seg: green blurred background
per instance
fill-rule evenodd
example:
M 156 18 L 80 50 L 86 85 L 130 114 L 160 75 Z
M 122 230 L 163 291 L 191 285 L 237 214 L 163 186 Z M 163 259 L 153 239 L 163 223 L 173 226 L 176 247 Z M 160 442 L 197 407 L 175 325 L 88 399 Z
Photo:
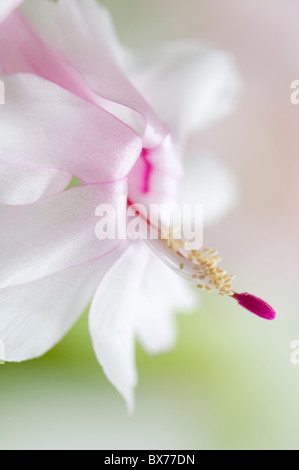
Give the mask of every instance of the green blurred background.
M 134 414 L 129 416 L 123 401 L 104 376 L 95 358 L 89 337 L 86 313 L 64 340 L 43 358 L 22 364 L 7 364 L 0 366 L 1 395 L 0 408 L 0 449 L 290 449 L 299 449 L 299 367 L 291 364 L 291 342 L 299 338 L 297 297 L 298 287 L 298 145 L 299 109 L 290 104 L 290 82 L 299 78 L 298 39 L 299 2 L 283 0 L 228 0 L 224 2 L 214 0 L 112 1 L 107 1 L 122 41 L 129 46 L 149 47 L 163 40 L 191 37 L 200 38 L 214 46 L 230 50 L 234 54 L 245 84 L 244 94 L 237 111 L 232 117 L 197 136 L 190 143 L 190 149 L 205 147 L 215 152 L 236 175 L 241 191 L 239 205 L 224 220 L 204 233 L 210 245 L 219 249 L 229 270 L 239 274 L 236 287 L 264 297 L 279 311 L 278 319 L 272 323 L 267 323 L 243 311 L 231 300 L 203 294 L 197 311 L 190 315 L 178 315 L 179 337 L 177 347 L 170 353 L 154 357 L 147 356 L 137 344 L 137 361 L 139 376 Z
M 106 380 L 94 356 L 87 330 L 87 316 L 85 315 L 62 342 L 43 358 L 22 364 L 1 365 L 1 449 L 8 449 L 74 449 L 238 449 L 289 448 L 296 447 L 298 408 L 296 402 L 299 374 L 289 362 L 289 335 L 287 331 L 283 333 L 278 325 L 265 323 L 243 312 L 236 306 L 207 294 L 203 300 L 201 310 L 191 315 L 178 316 L 180 336 L 177 348 L 173 352 L 155 357 L 150 357 L 137 347 L 137 365 L 140 373 L 136 396 L 136 408 L 133 415 L 128 416 L 123 400 Z

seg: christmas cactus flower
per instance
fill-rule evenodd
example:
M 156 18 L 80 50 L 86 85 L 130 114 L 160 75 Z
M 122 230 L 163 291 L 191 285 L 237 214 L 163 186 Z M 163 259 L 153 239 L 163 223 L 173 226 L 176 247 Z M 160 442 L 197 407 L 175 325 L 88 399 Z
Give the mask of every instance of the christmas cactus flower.
M 27 0 L 17 9 L 21 2 L 4 0 L 0 8 L 0 77 L 5 89 L 5 105 L 0 105 L 0 339 L 5 347 L 5 361 L 23 361 L 43 355 L 65 335 L 91 300 L 89 323 L 95 353 L 108 378 L 125 398 L 129 407 L 133 407 L 133 391 L 137 378 L 134 354 L 135 338 L 152 354 L 172 348 L 175 340 L 175 311 L 188 309 L 194 305 L 194 292 L 182 277 L 190 280 L 199 288 L 236 299 L 246 309 L 266 319 L 273 319 L 275 314 L 271 306 L 251 295 L 235 293 L 232 286 L 232 278 L 220 267 L 217 253 L 208 248 L 187 250 L 185 241 L 174 236 L 174 227 L 170 227 L 167 239 L 159 229 L 155 240 L 133 240 L 129 237 L 109 237 L 100 240 L 96 233 L 99 206 L 118 208 L 124 200 L 129 209 L 139 204 L 148 207 L 153 203 L 171 205 L 184 199 L 183 183 L 193 190 L 198 202 L 202 202 L 198 181 L 217 181 L 217 190 L 221 194 L 220 207 L 213 207 L 217 216 L 231 203 L 231 186 L 225 170 L 218 166 L 195 179 L 192 175 L 197 169 L 197 162 L 190 163 L 184 153 L 189 135 L 229 113 L 235 104 L 239 88 L 239 80 L 231 56 L 218 51 L 212 51 L 193 41 L 184 41 L 166 46 L 152 55 L 139 57 L 127 51 L 119 44 L 107 11 L 94 0 Z M 117 230 L 126 231 L 127 218 L 117 218 Z M 73 176 L 80 180 L 80 186 L 68 188 Z M 154 226 L 153 221 L 143 215 L 145 227 Z

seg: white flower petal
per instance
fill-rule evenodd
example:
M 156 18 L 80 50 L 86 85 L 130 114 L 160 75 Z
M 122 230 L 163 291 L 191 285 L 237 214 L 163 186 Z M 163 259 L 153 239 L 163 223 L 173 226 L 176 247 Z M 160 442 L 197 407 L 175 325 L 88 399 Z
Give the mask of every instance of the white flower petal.
M 196 41 L 188 40 L 173 43 L 165 46 L 147 56 L 143 54 L 141 58 L 131 56 L 131 62 L 128 61 L 128 66 L 132 80 L 147 99 L 161 118 L 169 125 L 176 134 L 184 138 L 194 131 L 205 127 L 228 114 L 234 107 L 241 88 L 240 80 L 232 57 L 228 54 L 222 52 L 210 50 Z
M 89 303 L 96 288 L 101 279 L 121 254 L 123 247 L 101 258 L 83 265 L 70 268 L 42 279 L 15 287 L 11 287 L 0 290 L 0 340 L 4 345 L 4 357 L 0 358 L 6 361 L 18 362 L 34 358 L 43 354 L 53 347 L 68 331 Z
M 182 279 L 167 266 L 155 255 L 146 247 L 148 251 L 148 262 L 145 275 L 143 276 L 139 291 L 140 301 L 143 307 L 139 309 L 137 320 L 137 335 L 142 345 L 148 353 L 153 354 L 161 353 L 172 349 L 175 345 L 177 334 L 176 322 L 175 318 L 177 313 L 185 313 L 193 311 L 199 304 L 199 298 L 186 280 Z
M 0 23 L 5 20 L 8 15 L 22 3 L 22 0 L 1 0 L 0 11 Z
M 173 347 L 176 337 L 175 312 L 193 308 L 197 299 L 190 289 L 188 285 L 159 260 L 143 242 L 135 242 L 132 245 L 104 278 L 97 291 L 90 310 L 90 331 L 96 355 L 108 378 L 123 396 L 131 411 L 134 401 L 133 390 L 137 381 L 137 376 L 135 364 L 135 338 L 136 334 L 147 351 L 151 353 L 163 352 Z
M 204 212 L 204 226 L 214 223 L 225 216 L 237 203 L 239 194 L 239 189 L 234 175 L 226 165 L 213 155 L 205 151 L 198 155 L 191 153 L 187 154 L 184 161 L 185 173 L 185 178 L 181 180 L 179 189 L 180 199 L 183 203 L 196 204 L 203 204 Z
M 57 50 L 59 47 L 59 38 L 57 21 L 61 11 L 64 11 L 67 16 L 73 16 L 72 21 L 74 21 L 78 27 L 78 33 L 85 35 L 85 40 L 89 37 L 100 35 L 104 46 L 107 48 L 115 61 L 121 64 L 124 58 L 124 52 L 123 47 L 119 41 L 108 10 L 103 6 L 89 0 L 76 0 L 65 4 L 63 0 L 59 0 L 59 8 L 54 2 L 46 0 L 25 0 L 20 8 L 21 13 L 31 27 L 37 32 L 40 37 Z M 91 31 L 84 30 L 82 18 L 75 18 L 78 12 L 82 13 L 92 26 Z M 75 54 L 76 44 L 73 43 L 73 51 Z
M 126 181 L 116 183 L 81 186 L 73 188 L 30 205 L 22 206 L 0 206 L 0 223 L 1 227 L 0 236 L 0 287 L 5 287 L 33 281 L 63 269 L 95 259 L 117 247 L 121 242 L 117 239 L 110 239 L 99 240 L 96 236 L 96 226 L 100 219 L 96 215 L 96 208 L 101 204 L 108 204 L 117 209 L 120 202 L 119 197 L 126 194 Z M 116 219 L 116 231 L 119 226 Z
M 143 303 L 139 304 L 139 287 L 144 265 L 147 260 L 137 257 L 138 251 L 135 242 L 115 264 L 102 281 L 94 297 L 90 311 L 89 326 L 95 352 L 98 360 L 102 366 L 107 377 L 126 400 L 129 410 L 133 409 L 134 397 L 133 390 L 137 382 L 137 376 L 135 362 L 135 334 L 136 316 L 139 309 L 143 308 Z
M 71 175 L 66 172 L 58 170 L 49 170 L 33 169 L 11 164 L 0 159 L 0 203 L 5 204 L 20 205 L 33 203 L 40 199 L 59 192 L 67 187 L 71 179 Z

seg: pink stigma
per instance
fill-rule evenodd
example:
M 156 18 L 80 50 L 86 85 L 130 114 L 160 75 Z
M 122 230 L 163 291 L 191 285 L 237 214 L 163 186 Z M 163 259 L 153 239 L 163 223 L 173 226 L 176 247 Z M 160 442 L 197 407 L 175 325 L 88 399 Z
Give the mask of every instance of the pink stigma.
M 276 316 L 276 313 L 272 307 L 267 303 L 259 298 L 247 293 L 243 293 L 239 294 L 235 293 L 232 297 L 236 299 L 241 306 L 258 316 L 267 320 L 274 320 Z

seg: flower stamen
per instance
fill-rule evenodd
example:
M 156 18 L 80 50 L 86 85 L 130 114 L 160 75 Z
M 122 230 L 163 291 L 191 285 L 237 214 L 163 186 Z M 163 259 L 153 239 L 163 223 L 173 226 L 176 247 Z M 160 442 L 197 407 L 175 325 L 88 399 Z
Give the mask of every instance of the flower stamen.
M 168 230 L 168 239 L 164 233 L 158 239 L 148 240 L 150 246 L 161 259 L 176 272 L 183 277 L 195 284 L 198 289 L 210 292 L 217 292 L 219 295 L 234 298 L 244 308 L 258 316 L 267 320 L 274 320 L 276 316 L 274 309 L 264 301 L 250 294 L 246 293 L 239 294 L 233 291 L 232 283 L 236 276 L 234 275 L 228 275 L 226 270 L 219 266 L 221 259 L 218 255 L 218 252 L 210 248 L 206 248 L 198 250 L 187 250 L 185 242 L 183 240 L 175 238 L 175 230 Z
M 232 282 L 236 276 L 234 275 L 228 275 L 226 270 L 218 266 L 221 261 L 217 251 L 210 248 L 205 248 L 197 250 L 188 250 L 186 247 L 186 242 L 176 236 L 177 230 L 174 229 L 160 230 L 145 217 L 140 214 L 147 226 L 156 230 L 157 238 L 147 238 L 146 241 L 159 258 L 179 275 L 187 279 L 197 286 L 197 288 L 209 292 L 216 291 L 219 295 L 233 298 L 238 301 L 239 305 L 258 316 L 267 320 L 274 320 L 276 317 L 276 313 L 270 305 L 261 299 L 248 293 L 243 293 L 239 294 L 232 290 Z M 133 204 L 128 200 L 129 206 Z
M 200 250 L 187 250 L 185 242 L 181 239 L 175 238 L 175 230 L 168 230 L 166 239 L 166 233 L 164 233 L 156 240 L 149 240 L 151 246 L 158 255 L 180 275 L 188 279 L 200 289 L 205 289 L 209 292 L 215 291 L 226 296 L 233 296 L 233 292 L 231 283 L 235 276 L 228 276 L 225 270 L 217 266 L 221 261 L 217 251 L 207 248 Z

